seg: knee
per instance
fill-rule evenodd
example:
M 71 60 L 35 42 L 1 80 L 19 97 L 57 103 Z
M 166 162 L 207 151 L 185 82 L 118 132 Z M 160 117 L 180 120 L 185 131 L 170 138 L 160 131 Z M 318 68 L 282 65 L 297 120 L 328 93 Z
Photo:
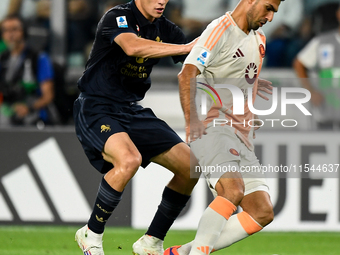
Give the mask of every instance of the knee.
M 243 182 L 235 182 L 231 184 L 233 185 L 224 185 L 219 181 L 216 185 L 216 190 L 218 195 L 223 197 L 227 199 L 233 203 L 235 206 L 239 205 L 242 200 L 244 196 L 244 186 Z
M 138 154 L 131 154 L 123 156 L 123 157 L 115 162 L 113 170 L 117 176 L 117 173 L 120 177 L 126 180 L 129 180 L 134 176 L 142 162 L 142 158 L 140 154 L 136 153 Z
M 274 212 L 272 206 L 271 206 L 267 208 L 266 209 L 263 213 L 263 226 L 265 226 L 269 224 L 273 221 L 274 217 Z
M 239 185 L 231 190 L 230 189 L 226 195 L 227 196 L 231 197 L 230 198 L 226 197 L 227 198 L 236 205 L 239 205 L 242 200 L 244 196 L 244 187 L 243 185 Z
M 253 216 L 258 223 L 263 227 L 269 224 L 273 221 L 274 217 L 274 213 L 272 205 L 266 205 L 264 206 L 263 206 L 257 210 L 256 211 L 254 216 Z
M 142 158 L 140 154 L 136 154 L 138 155 L 129 155 L 123 158 L 120 163 L 119 166 L 123 172 L 129 173 L 133 173 L 133 176 L 140 166 L 142 162 Z

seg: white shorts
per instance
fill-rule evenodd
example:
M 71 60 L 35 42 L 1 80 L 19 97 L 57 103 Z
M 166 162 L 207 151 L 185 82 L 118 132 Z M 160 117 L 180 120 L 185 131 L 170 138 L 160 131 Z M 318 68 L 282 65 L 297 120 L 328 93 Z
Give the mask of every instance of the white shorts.
M 202 138 L 195 141 L 190 144 L 191 150 L 199 161 L 200 169 L 203 173 L 210 188 L 215 196 L 217 195 L 215 188 L 216 184 L 223 174 L 230 170 L 235 171 L 239 171 L 242 175 L 245 186 L 245 196 L 256 191 L 265 191 L 269 194 L 269 189 L 263 172 L 254 151 L 249 150 L 246 146 L 237 136 L 234 131 L 234 129 L 228 126 L 220 126 L 206 128 L 207 134 L 202 136 Z

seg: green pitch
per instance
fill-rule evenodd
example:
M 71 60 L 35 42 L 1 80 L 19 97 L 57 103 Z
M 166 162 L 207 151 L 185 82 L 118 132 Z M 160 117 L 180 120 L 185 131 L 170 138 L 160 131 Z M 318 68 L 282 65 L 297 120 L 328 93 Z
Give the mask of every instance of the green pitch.
M 216 255 L 228 254 L 237 255 L 336 255 L 340 254 L 340 233 L 323 233 L 318 232 L 314 233 L 294 233 L 262 232 L 254 235 L 224 250 L 212 253 Z M 8 227 L 4 226 L 0 228 L 0 253 L 3 255 L 69 255 L 80 255 L 82 254 L 74 240 L 74 235 L 77 229 L 73 227 Z M 104 250 L 106 255 L 131 255 L 131 246 L 144 232 L 144 230 L 135 230 L 128 228 L 107 228 L 104 237 Z M 173 230 L 169 232 L 163 247 L 181 244 L 190 241 L 194 238 L 195 231 L 177 231 Z

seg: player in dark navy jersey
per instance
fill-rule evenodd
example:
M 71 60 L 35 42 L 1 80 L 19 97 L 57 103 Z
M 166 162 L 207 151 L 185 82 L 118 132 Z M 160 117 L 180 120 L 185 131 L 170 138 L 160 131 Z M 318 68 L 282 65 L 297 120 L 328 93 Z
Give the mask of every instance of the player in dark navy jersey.
M 103 16 L 98 25 L 94 44 L 85 71 L 77 83 L 81 92 L 74 105 L 74 116 L 77 135 L 91 164 L 104 175 L 100 185 L 93 210 L 87 225 L 77 231 L 76 239 L 84 254 L 104 254 L 102 246 L 102 236 L 106 222 L 121 199 L 122 193 L 126 185 L 136 172 L 140 166 L 145 167 L 151 162 L 159 164 L 173 172 L 174 176 L 164 190 L 161 203 L 150 226 L 145 235 L 138 240 L 133 246 L 133 253 L 141 255 L 163 255 L 163 241 L 166 234 L 173 222 L 185 206 L 198 179 L 190 177 L 190 160 L 190 149 L 166 123 L 155 116 L 151 109 L 144 108 L 136 103 L 144 98 L 145 94 L 151 85 L 150 74 L 154 65 L 158 63 L 160 57 L 172 56 L 175 63 L 184 61 L 185 57 L 191 50 L 196 41 L 186 44 L 185 36 L 179 28 L 162 15 L 168 0 L 134 0 L 126 4 L 117 6 L 111 9 Z

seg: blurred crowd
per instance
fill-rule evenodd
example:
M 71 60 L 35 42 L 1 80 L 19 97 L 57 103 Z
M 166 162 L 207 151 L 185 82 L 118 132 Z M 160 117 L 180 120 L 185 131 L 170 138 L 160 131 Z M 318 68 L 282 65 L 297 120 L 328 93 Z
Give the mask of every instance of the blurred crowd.
M 0 0 L 1 35 L 0 51 L 0 125 L 44 125 L 69 124 L 72 118 L 72 107 L 73 97 L 69 96 L 65 88 L 65 69 L 83 68 L 90 51 L 99 19 L 105 12 L 116 5 L 129 2 L 125 0 L 66 0 L 67 6 L 67 36 L 66 41 L 67 49 L 66 66 L 61 66 L 49 57 L 50 51 L 50 39 L 51 35 L 50 16 L 52 9 L 52 0 Z M 339 7 L 339 0 L 287 0 L 281 4 L 279 12 L 275 16 L 274 21 L 265 25 L 263 29 L 267 37 L 267 45 L 266 56 L 264 64 L 266 68 L 297 68 L 296 61 L 297 56 L 312 39 L 322 34 L 339 28 L 339 17 L 335 14 Z M 235 8 L 239 0 L 170 0 L 165 13 L 166 17 L 182 28 L 189 40 L 196 38 L 212 20 Z M 172 67 L 172 62 L 166 59 L 161 61 L 161 65 Z M 313 67 L 305 64 L 303 68 L 307 69 Z

